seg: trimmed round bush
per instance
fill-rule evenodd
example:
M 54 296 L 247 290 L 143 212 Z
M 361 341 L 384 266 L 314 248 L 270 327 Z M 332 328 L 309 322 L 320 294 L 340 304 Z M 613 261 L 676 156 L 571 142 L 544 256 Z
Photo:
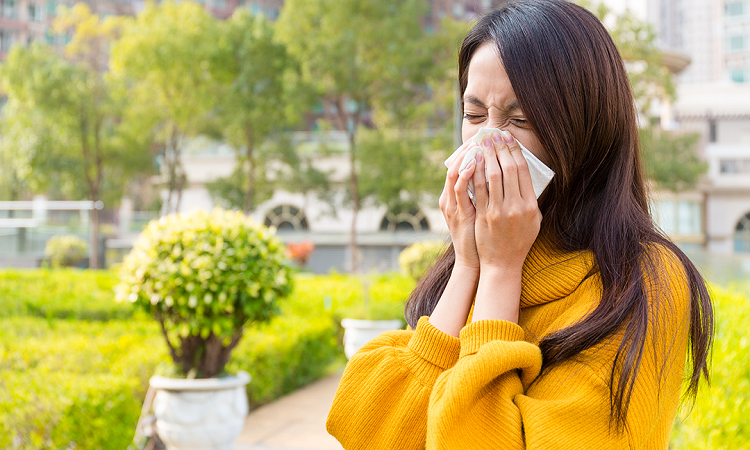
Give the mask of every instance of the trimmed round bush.
M 44 252 L 46 257 L 50 262 L 51 266 L 56 268 L 76 266 L 82 262 L 86 257 L 88 252 L 88 243 L 83 239 L 74 235 L 57 235 L 50 238 L 46 243 Z
M 446 249 L 446 244 L 441 241 L 425 241 L 412 244 L 401 252 L 398 259 L 399 264 L 403 272 L 408 275 L 417 280 L 434 264 L 437 259 Z
M 153 315 L 160 324 L 174 361 L 187 376 L 212 377 L 221 374 L 232 350 L 242 337 L 243 328 L 250 322 L 267 322 L 278 310 L 278 301 L 291 292 L 291 273 L 284 254 L 284 247 L 271 230 L 239 212 L 217 209 L 210 213 L 201 211 L 189 214 L 169 215 L 150 222 L 120 267 L 120 284 L 116 287 L 118 301 L 128 301 Z

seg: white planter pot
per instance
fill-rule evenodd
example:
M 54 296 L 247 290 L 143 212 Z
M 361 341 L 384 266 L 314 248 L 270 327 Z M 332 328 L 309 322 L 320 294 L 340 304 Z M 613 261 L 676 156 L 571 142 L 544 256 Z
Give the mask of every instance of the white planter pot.
M 158 435 L 165 444 L 168 450 L 231 450 L 232 445 L 242 431 L 248 411 L 248 404 L 245 385 L 250 382 L 250 374 L 241 371 L 236 376 L 224 378 L 194 379 L 175 379 L 155 376 L 150 379 L 150 385 L 157 390 L 153 405 Z
M 384 332 L 401 329 L 403 323 L 400 319 L 392 320 L 371 320 L 343 319 L 341 323 L 345 330 L 343 341 L 346 355 L 349 359 L 366 343 Z

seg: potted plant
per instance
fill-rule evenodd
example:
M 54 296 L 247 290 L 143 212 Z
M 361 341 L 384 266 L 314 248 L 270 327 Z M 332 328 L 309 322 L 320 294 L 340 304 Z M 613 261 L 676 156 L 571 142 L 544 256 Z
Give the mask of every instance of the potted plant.
M 154 376 L 149 383 L 157 392 L 153 401 L 157 433 L 169 449 L 229 449 L 241 431 L 248 411 L 245 385 L 250 381 L 249 374 L 242 372 L 230 377 L 223 372 L 232 350 L 242 338 L 243 330 L 249 323 L 268 321 L 277 311 L 277 302 L 291 291 L 290 269 L 286 263 L 283 246 L 272 231 L 239 212 L 216 209 L 211 213 L 201 211 L 190 214 L 166 216 L 150 222 L 121 266 L 117 297 L 121 301 L 129 301 L 153 316 L 158 321 L 173 360 L 183 379 Z
M 343 343 L 346 357 L 350 359 L 364 344 L 384 332 L 401 329 L 405 323 L 402 319 L 405 299 L 404 292 L 387 291 L 386 287 L 391 276 L 387 275 L 380 276 L 362 276 L 363 289 L 362 301 L 349 308 L 344 309 L 344 317 L 340 322 L 344 330 Z

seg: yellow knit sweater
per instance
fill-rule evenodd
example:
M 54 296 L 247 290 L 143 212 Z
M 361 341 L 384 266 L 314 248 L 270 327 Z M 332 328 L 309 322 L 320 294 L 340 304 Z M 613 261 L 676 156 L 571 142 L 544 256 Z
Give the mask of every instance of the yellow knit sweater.
M 457 338 L 439 331 L 423 316 L 414 330 L 386 332 L 365 345 L 348 363 L 327 420 L 327 431 L 338 439 L 346 450 L 365 449 L 470 449 L 667 449 L 670 431 L 679 399 L 688 337 L 689 296 L 684 270 L 675 256 L 665 251 L 652 251 L 664 271 L 645 280 L 647 288 L 659 287 L 660 296 L 650 296 L 652 314 L 642 362 L 636 379 L 623 433 L 610 427 L 610 373 L 621 335 L 614 337 L 539 377 L 543 357 L 537 344 L 542 336 L 577 322 L 595 307 L 602 291 L 599 275 L 588 276 L 594 263 L 590 253 L 556 254 L 537 243 L 531 250 L 524 265 L 521 302 L 520 325 L 498 320 L 469 321 Z

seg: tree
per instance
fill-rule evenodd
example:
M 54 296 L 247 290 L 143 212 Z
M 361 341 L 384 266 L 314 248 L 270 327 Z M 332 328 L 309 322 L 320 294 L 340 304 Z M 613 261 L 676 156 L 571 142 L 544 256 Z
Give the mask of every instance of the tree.
M 357 272 L 357 253 L 356 222 L 363 200 L 360 179 L 362 167 L 360 143 L 358 139 L 359 129 L 377 115 L 377 110 L 390 112 L 407 111 L 406 106 L 419 103 L 419 99 L 429 95 L 426 88 L 428 75 L 435 63 L 420 20 L 427 11 L 427 4 L 420 0 L 291 0 L 286 3 L 278 22 L 279 39 L 287 45 L 288 51 L 300 61 L 304 80 L 313 85 L 325 104 L 335 111 L 333 125 L 347 134 L 349 163 L 348 192 L 353 214 L 351 224 L 351 270 Z
M 114 74 L 130 86 L 128 94 L 134 117 L 141 121 L 140 129 L 153 130 L 155 137 L 161 144 L 163 156 L 161 172 L 166 174 L 167 199 L 165 203 L 166 212 L 178 211 L 187 180 L 182 161 L 182 150 L 186 138 L 197 133 L 208 112 L 214 109 L 216 96 L 219 88 L 216 76 L 222 53 L 222 46 L 226 47 L 228 43 L 220 39 L 218 24 L 199 3 L 167 1 L 159 4 L 147 3 L 145 9 L 135 17 L 124 19 L 122 35 L 111 49 L 111 68 Z
M 656 127 L 648 127 L 640 130 L 640 137 L 645 167 L 650 179 L 660 188 L 674 192 L 679 192 L 695 187 L 701 175 L 705 174 L 708 168 L 708 164 L 697 156 L 695 149 L 700 136 L 696 133 L 677 135 L 665 130 L 661 130 Z
M 252 15 L 246 8 L 238 8 L 229 20 L 222 23 L 222 37 L 226 44 L 223 49 L 225 53 L 219 68 L 221 72 L 222 92 L 215 111 L 217 122 L 226 141 L 238 150 L 238 166 L 230 177 L 217 180 L 210 185 L 210 190 L 229 207 L 240 207 L 248 214 L 261 202 L 271 197 L 277 177 L 272 177 L 268 167 L 271 161 L 278 160 L 284 152 L 278 152 L 278 146 L 286 143 L 281 139 L 273 143 L 266 142 L 269 137 L 283 130 L 298 120 L 309 108 L 312 97 L 299 81 L 295 63 L 287 53 L 285 46 L 275 40 L 273 25 L 262 15 Z
M 102 200 L 117 201 L 122 194 L 122 187 L 129 174 L 148 166 L 148 158 L 144 158 L 144 143 L 139 135 L 129 134 L 121 121 L 122 104 L 115 93 L 120 85 L 109 80 L 105 74 L 108 47 L 117 34 L 118 20 L 114 18 L 101 19 L 84 4 L 77 4 L 71 9 L 62 8 L 54 26 L 57 32 L 72 31 L 73 37 L 65 50 L 67 59 L 60 56 L 52 48 L 36 42 L 27 47 L 16 46 L 11 51 L 2 67 L 2 84 L 8 96 L 8 110 L 3 124 L 5 139 L 4 146 L 23 149 L 39 180 L 47 176 L 52 180 L 62 180 L 62 191 L 72 196 L 83 192 L 95 205 Z M 91 212 L 90 268 L 98 268 L 98 244 L 99 226 L 98 211 L 96 207 Z

